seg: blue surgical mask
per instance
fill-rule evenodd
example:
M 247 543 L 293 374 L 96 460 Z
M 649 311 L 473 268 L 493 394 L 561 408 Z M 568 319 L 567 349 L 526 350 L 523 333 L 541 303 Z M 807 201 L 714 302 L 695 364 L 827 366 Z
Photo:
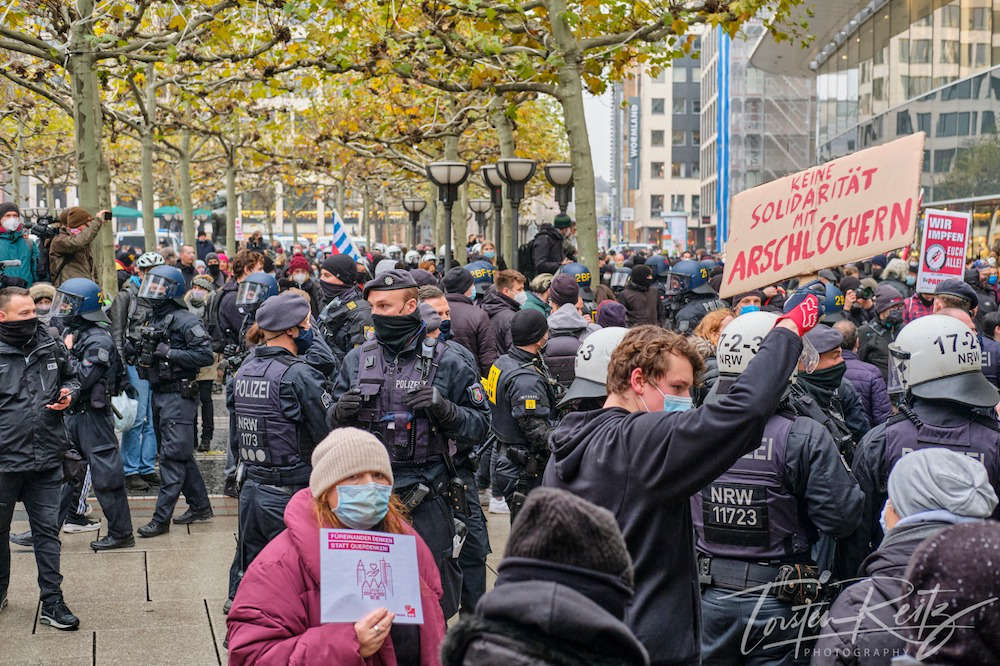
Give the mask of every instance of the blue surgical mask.
M 915 285 L 916 281 L 916 277 L 911 275 L 908 275 L 905 279 L 905 281 L 906 285 L 911 286 Z
M 886 512 L 888 504 L 887 505 L 887 501 L 883 506 L 879 519 L 879 523 L 881 527 L 884 534 L 888 533 L 889 529 L 886 522 Z
M 293 339 L 296 346 L 297 352 L 300 355 L 306 353 L 311 346 L 314 340 L 314 331 L 310 328 L 308 329 L 300 329 L 299 335 Z
M 337 487 L 338 504 L 333 514 L 348 528 L 367 530 L 381 522 L 386 516 L 392 489 L 390 485 L 379 483 L 369 483 L 360 485 L 341 485 Z
M 693 402 L 691 396 L 678 396 L 665 394 L 657 387 L 654 384 L 653 387 L 660 393 L 663 399 L 663 412 L 682 412 L 690 410 L 693 406 Z
M 996 275 L 990 275 L 988 278 L 988 284 L 993 285 L 997 284 L 998 280 L 998 276 Z
M 496 252 L 491 250 L 483 251 L 482 255 L 484 258 L 492 260 L 496 257 Z
M 754 305 L 746 305 L 742 306 L 739 312 L 739 315 L 747 314 L 747 313 L 759 311 L 761 310 L 760 306 Z
M 474 283 L 470 288 L 470 293 L 469 291 L 468 297 L 470 300 L 474 300 L 476 296 L 476 288 Z

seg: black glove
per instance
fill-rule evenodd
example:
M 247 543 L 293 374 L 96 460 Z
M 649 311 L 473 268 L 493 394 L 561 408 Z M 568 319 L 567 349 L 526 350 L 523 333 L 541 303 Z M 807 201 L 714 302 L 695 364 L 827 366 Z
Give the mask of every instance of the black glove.
M 409 392 L 404 399 L 404 403 L 413 410 L 424 409 L 436 420 L 443 425 L 451 422 L 457 417 L 457 406 L 452 402 L 443 396 L 437 387 L 425 386 Z
M 334 408 L 334 417 L 338 423 L 342 424 L 356 416 L 361 409 L 363 399 L 359 388 L 353 388 L 341 396 Z
M 239 353 L 239 349 L 238 345 L 230 343 L 225 346 L 223 350 L 223 355 L 227 358 L 235 356 Z
M 169 355 L 170 347 L 168 343 L 164 342 L 157 343 L 157 345 L 154 352 L 154 356 L 162 358 L 167 359 Z

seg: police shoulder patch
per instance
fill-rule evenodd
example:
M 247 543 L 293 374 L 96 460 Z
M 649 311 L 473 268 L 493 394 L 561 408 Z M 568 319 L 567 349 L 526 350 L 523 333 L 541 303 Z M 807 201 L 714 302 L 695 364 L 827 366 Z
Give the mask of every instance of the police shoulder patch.
M 536 409 L 537 405 L 535 399 L 525 399 L 525 410 L 532 410 Z
M 196 324 L 191 330 L 192 335 L 196 337 L 207 337 L 207 332 L 201 324 Z
M 483 404 L 485 401 L 485 393 L 483 388 L 478 382 L 468 388 L 470 398 L 474 404 L 479 405 Z
M 97 358 L 99 362 L 106 363 L 110 361 L 110 352 L 105 349 L 99 349 L 97 352 Z
M 324 392 L 321 397 L 322 405 L 323 403 L 324 408 L 329 409 L 333 403 L 332 396 L 328 392 Z
M 352 310 L 357 308 L 357 304 L 355 301 L 351 301 L 346 304 L 346 306 L 348 310 Z

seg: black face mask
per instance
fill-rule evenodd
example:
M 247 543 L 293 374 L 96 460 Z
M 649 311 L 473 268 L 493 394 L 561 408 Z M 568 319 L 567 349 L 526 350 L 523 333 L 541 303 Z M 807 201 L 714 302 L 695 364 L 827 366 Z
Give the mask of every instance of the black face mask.
M 353 287 L 350 285 L 337 285 L 321 280 L 320 285 L 326 299 L 329 300 L 333 300 L 339 298 Z
M 818 370 L 810 374 L 800 375 L 800 379 L 813 384 L 820 388 L 833 391 L 839 388 L 846 370 L 846 364 L 842 362 L 838 364 L 821 370 Z
M 221 270 L 219 265 L 208 265 L 207 267 L 210 274 L 214 277 L 218 277 L 221 271 Z
M 419 310 L 407 315 L 372 315 L 373 324 L 376 338 L 394 354 L 400 353 L 405 347 L 423 327 L 423 323 L 419 315 Z
M 0 341 L 15 347 L 23 347 L 33 340 L 36 334 L 38 321 L 36 317 L 22 320 L 0 322 Z
M 442 320 L 440 327 L 440 338 L 446 340 L 451 339 L 451 320 Z

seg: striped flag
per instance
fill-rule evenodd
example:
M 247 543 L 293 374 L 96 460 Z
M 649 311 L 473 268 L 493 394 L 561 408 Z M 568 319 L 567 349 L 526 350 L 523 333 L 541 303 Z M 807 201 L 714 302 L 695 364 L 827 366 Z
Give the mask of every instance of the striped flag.
M 360 260 L 360 256 L 349 237 L 343 223 L 337 211 L 333 209 L 332 214 L 332 244 L 331 251 L 335 254 L 346 254 L 356 261 Z

